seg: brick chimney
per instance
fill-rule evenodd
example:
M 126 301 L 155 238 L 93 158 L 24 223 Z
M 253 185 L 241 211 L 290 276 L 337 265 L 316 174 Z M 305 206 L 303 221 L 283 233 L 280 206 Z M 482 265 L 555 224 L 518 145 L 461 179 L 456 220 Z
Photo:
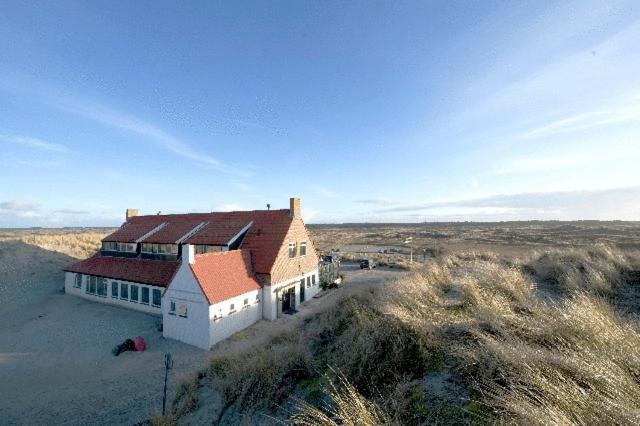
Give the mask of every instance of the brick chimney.
M 300 198 L 296 197 L 292 197 L 294 198 L 290 198 L 290 210 L 289 214 L 291 218 L 300 218 L 301 216 L 301 203 Z
M 138 209 L 131 208 L 127 208 L 129 209 L 126 209 L 125 220 L 127 221 L 132 217 L 138 216 Z

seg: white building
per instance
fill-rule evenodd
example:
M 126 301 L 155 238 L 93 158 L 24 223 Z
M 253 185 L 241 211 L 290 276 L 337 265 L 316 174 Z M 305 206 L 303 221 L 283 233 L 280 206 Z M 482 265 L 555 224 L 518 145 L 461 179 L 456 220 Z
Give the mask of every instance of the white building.
M 99 302 L 117 305 L 162 316 L 164 336 L 185 342 L 205 349 L 262 319 L 273 320 L 285 313 L 293 313 L 298 305 L 313 297 L 319 290 L 318 257 L 300 214 L 300 200 L 292 197 L 289 209 L 164 215 L 137 216 L 137 210 L 127 209 L 127 221 L 117 231 L 103 239 L 102 249 L 90 258 L 65 267 L 65 288 L 67 293 Z

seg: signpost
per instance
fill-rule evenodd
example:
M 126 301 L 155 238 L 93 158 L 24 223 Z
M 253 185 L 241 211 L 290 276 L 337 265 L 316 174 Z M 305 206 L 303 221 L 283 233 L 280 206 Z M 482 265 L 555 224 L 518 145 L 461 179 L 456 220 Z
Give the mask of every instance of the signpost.
M 168 371 L 172 369 L 173 369 L 174 363 L 174 362 L 170 353 L 166 353 L 164 357 L 165 369 L 164 387 L 163 402 L 162 414 L 165 415 L 166 402 L 167 386 Z
M 404 242 L 404 244 L 408 244 L 410 248 L 410 262 L 412 265 L 413 261 L 413 252 L 411 242 L 412 244 L 412 237 L 407 237 Z

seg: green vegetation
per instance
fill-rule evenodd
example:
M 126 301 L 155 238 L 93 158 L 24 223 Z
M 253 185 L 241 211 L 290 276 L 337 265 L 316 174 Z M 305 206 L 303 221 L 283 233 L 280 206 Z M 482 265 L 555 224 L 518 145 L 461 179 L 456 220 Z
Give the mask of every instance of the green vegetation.
M 450 255 L 412 272 L 393 284 L 341 300 L 337 305 L 305 322 L 296 332 L 281 335 L 265 347 L 255 347 L 242 354 L 214 358 L 209 368 L 195 381 L 200 392 L 219 392 L 223 402 L 216 407 L 202 405 L 184 413 L 185 399 L 192 401 L 193 388 L 186 385 L 174 403 L 174 412 L 157 423 L 171 423 L 204 409 L 224 424 L 260 418 L 262 423 L 286 420 L 302 425 L 423 424 L 483 424 L 504 423 L 533 424 L 640 424 L 640 329 L 637 321 L 640 261 L 637 253 L 600 246 L 590 249 L 552 250 L 520 260 L 505 260 L 491 253 L 467 253 Z

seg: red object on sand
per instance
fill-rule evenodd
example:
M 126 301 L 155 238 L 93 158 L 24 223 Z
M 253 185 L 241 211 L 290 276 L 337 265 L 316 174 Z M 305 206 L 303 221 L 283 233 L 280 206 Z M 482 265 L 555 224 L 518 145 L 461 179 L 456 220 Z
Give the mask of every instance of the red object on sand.
M 137 336 L 134 341 L 135 343 L 135 347 L 136 351 L 145 351 L 146 349 L 146 342 L 144 338 L 140 336 Z

